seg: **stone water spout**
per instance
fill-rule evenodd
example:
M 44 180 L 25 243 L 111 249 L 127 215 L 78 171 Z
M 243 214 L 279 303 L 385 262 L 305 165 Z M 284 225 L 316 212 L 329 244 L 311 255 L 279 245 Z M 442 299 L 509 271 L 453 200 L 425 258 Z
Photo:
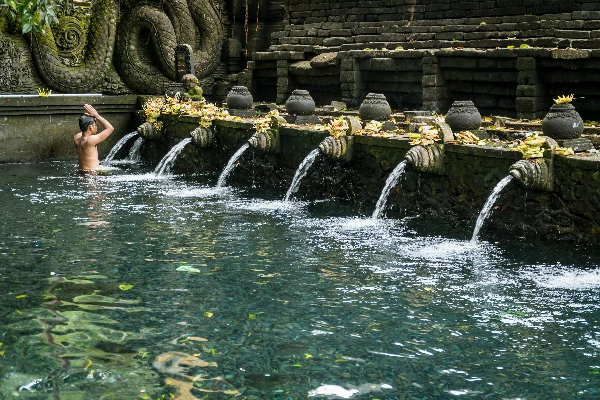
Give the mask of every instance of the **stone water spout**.
M 321 153 L 327 157 L 333 160 L 346 162 L 351 160 L 353 153 L 354 138 L 353 134 L 362 128 L 360 122 L 355 118 L 344 117 L 344 120 L 348 123 L 348 128 L 346 132 L 338 137 L 328 136 L 319 144 L 318 148 Z
M 418 145 L 413 147 L 407 152 L 406 157 L 408 163 L 414 167 L 418 172 L 440 175 L 444 175 L 445 169 L 444 157 L 445 149 L 443 144 L 436 143 L 429 145 Z M 454 139 L 453 133 L 449 126 L 444 122 L 436 121 L 436 127 L 443 143 L 447 142 Z
M 211 126 L 207 128 L 200 126 L 193 130 L 190 134 L 193 144 L 198 147 L 203 148 L 209 147 L 215 143 L 215 135 L 213 127 Z
M 318 148 L 321 153 L 329 158 L 333 160 L 345 161 L 349 161 L 351 159 L 353 152 L 354 136 L 343 136 L 336 138 L 332 136 L 328 136 L 319 144 Z
M 251 147 L 269 153 L 280 153 L 280 141 L 279 128 L 280 124 L 285 122 L 284 118 L 277 116 L 272 116 L 270 122 L 270 128 L 265 131 L 261 131 L 254 133 L 248 141 Z
M 144 123 L 138 126 L 137 131 L 143 139 L 152 140 L 157 139 L 160 135 L 160 134 L 152 124 L 148 122 L 144 122 Z
M 521 185 L 528 189 L 550 192 L 554 191 L 554 154 L 557 144 L 554 139 L 543 136 L 546 140 L 543 146 L 545 149 L 543 158 L 525 159 L 518 161 L 510 167 L 510 173 Z
M 413 166 L 418 172 L 440 175 L 444 175 L 444 150 L 443 145 L 433 144 L 434 145 L 422 146 L 420 145 L 412 147 L 406 154 L 406 158 L 409 164 Z

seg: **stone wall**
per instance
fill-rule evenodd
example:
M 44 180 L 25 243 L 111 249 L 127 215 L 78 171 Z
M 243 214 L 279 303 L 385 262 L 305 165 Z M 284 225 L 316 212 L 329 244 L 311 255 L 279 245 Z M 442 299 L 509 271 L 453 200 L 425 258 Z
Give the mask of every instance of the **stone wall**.
M 550 239 L 580 244 L 600 244 L 600 157 L 556 157 L 555 191 L 551 193 L 525 190 L 514 180 L 501 195 L 492 214 L 481 233 L 481 238 L 520 237 L 530 241 Z M 496 184 L 509 173 L 510 166 L 522 157 L 519 152 L 488 147 L 447 144 L 445 148 L 445 172 L 443 176 L 422 174 L 408 166 L 401 183 L 391 192 L 385 214 L 391 218 L 416 217 L 436 225 L 443 224 L 451 226 L 455 235 L 470 239 L 479 212 Z M 372 213 L 387 176 L 395 166 L 403 160 L 411 146 L 407 139 L 355 136 L 354 155 L 350 161 L 342 163 L 319 156 L 304 179 L 294 198 L 312 200 L 333 198 L 354 204 L 358 212 L 368 216 Z M 268 198 L 279 199 L 283 198 L 300 163 L 326 136 L 326 132 L 287 128 L 280 128 L 281 150 L 278 154 L 267 154 L 251 148 L 244 154 L 228 179 L 228 185 L 257 191 Z M 187 146 L 176 161 L 174 172 L 184 174 L 194 173 L 202 184 L 213 185 L 232 154 L 243 145 L 253 133 L 250 124 L 230 121 L 215 121 L 216 143 L 210 148 L 197 148 L 191 145 Z M 153 165 L 173 146 L 197 126 L 197 121 L 190 117 L 166 117 L 165 132 L 160 140 L 147 143 L 144 149 L 144 158 Z
M 126 95 L 122 96 L 83 95 L 38 97 L 40 96 L 0 95 L 0 163 L 13 162 L 32 162 L 54 160 L 72 160 L 76 162 L 77 157 L 73 145 L 73 136 L 79 131 L 78 118 L 84 113 L 83 104 L 90 103 L 115 127 L 115 132 L 99 146 L 100 157 L 104 157 L 121 137 L 135 129 L 136 121 L 132 118 L 136 108 L 137 96 Z
M 266 75 L 277 76 L 277 80 L 270 80 L 269 95 L 262 96 L 261 100 L 284 102 L 293 89 L 306 88 L 291 77 L 294 64 L 307 61 L 322 53 L 336 53 L 341 64 L 340 79 L 341 100 L 356 108 L 369 91 L 384 92 L 395 109 L 424 109 L 445 113 L 454 100 L 473 100 L 483 113 L 532 119 L 543 117 L 552 103 L 551 97 L 572 92 L 587 99 L 575 104 L 586 119 L 597 119 L 594 115 L 600 101 L 600 75 L 598 71 L 600 39 L 600 3 L 592 0 L 566 1 L 549 0 L 465 1 L 430 1 L 424 0 L 335 2 L 287 0 L 288 18 L 282 31 L 272 33 L 272 44 L 267 51 L 255 53 L 249 67 L 254 75 L 258 93 L 263 86 L 257 83 Z M 329 100 L 315 93 L 316 104 L 326 105 Z

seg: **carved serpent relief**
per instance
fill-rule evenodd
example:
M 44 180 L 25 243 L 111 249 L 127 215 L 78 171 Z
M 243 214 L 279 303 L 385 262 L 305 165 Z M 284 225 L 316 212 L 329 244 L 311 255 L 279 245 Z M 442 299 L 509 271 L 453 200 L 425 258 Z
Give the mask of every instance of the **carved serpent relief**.
M 203 78 L 214 71 L 220 62 L 223 31 L 220 13 L 209 0 L 172 0 L 153 4 L 122 1 L 122 11 L 117 0 L 92 0 L 89 10 L 74 9 L 71 4 L 64 5 L 59 16 L 60 23 L 44 35 L 37 33 L 32 36 L 31 45 L 33 59 L 39 74 L 48 87 L 56 91 L 75 93 L 87 92 L 102 87 L 113 61 L 120 78 L 129 88 L 140 94 L 153 94 L 164 93 L 167 87 L 175 78 L 174 52 L 176 44 L 187 43 L 194 49 L 196 75 Z

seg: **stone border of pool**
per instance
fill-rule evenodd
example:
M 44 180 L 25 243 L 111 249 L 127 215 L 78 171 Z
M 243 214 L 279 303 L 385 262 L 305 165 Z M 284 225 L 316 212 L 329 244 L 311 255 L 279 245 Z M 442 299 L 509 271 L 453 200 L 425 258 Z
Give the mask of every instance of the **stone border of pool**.
M 137 99 L 136 95 L 108 96 L 89 94 L 85 95 L 53 95 L 46 97 L 27 95 L 0 95 L 0 163 L 15 162 L 34 162 L 52 160 L 77 160 L 73 147 L 72 137 L 78 132 L 78 118 L 84 112 L 83 104 L 88 103 L 92 105 L 115 126 L 115 132 L 100 148 L 102 157 L 123 136 L 135 129 L 134 115 Z
M 549 193 L 523 189 L 515 181 L 503 192 L 491 217 L 482 230 L 482 238 L 487 239 L 509 235 L 526 240 L 538 239 L 563 241 L 585 245 L 600 243 L 600 155 L 557 157 L 555 163 L 555 190 Z M 391 191 L 387 209 L 387 217 L 417 216 L 432 223 L 449 223 L 470 234 L 474 226 L 478 213 L 496 184 L 507 175 L 512 164 L 522 158 L 521 153 L 500 148 L 469 145 L 447 144 L 445 148 L 445 174 L 441 176 L 422 174 L 409 167 L 399 186 Z M 313 165 L 295 198 L 302 199 L 324 199 L 333 198 L 358 204 L 368 215 L 373 210 L 388 173 L 403 160 L 411 146 L 407 138 L 389 138 L 356 136 L 353 158 L 347 163 L 334 162 L 322 157 Z M 274 155 L 252 150 L 244 155 L 228 180 L 230 186 L 248 188 L 254 186 L 278 192 L 282 198 L 298 166 L 309 152 L 315 149 L 326 136 L 327 132 L 283 126 L 279 132 L 281 140 L 280 152 Z M 174 166 L 174 172 L 183 174 L 198 173 L 207 176 L 207 184 L 213 184 L 232 154 L 247 141 L 254 132 L 251 122 L 214 120 L 216 143 L 206 148 L 186 147 Z M 198 119 L 194 117 L 163 116 L 164 128 L 161 138 L 144 145 L 143 158 L 149 162 L 157 162 L 174 145 L 198 126 Z

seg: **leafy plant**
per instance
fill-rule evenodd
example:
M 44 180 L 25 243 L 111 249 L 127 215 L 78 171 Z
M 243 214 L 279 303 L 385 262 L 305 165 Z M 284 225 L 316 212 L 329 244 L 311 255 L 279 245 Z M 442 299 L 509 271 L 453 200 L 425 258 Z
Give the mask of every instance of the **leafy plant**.
M 58 23 L 55 13 L 55 9 L 58 5 L 58 0 L 2 0 L 0 6 L 8 8 L 9 16 L 14 20 L 20 22 L 21 30 L 23 34 L 27 33 L 31 31 L 38 32 L 45 34 L 45 28 L 49 27 L 51 23 Z
M 38 88 L 37 92 L 40 97 L 48 97 L 51 95 L 52 91 L 52 90 L 45 88 Z

